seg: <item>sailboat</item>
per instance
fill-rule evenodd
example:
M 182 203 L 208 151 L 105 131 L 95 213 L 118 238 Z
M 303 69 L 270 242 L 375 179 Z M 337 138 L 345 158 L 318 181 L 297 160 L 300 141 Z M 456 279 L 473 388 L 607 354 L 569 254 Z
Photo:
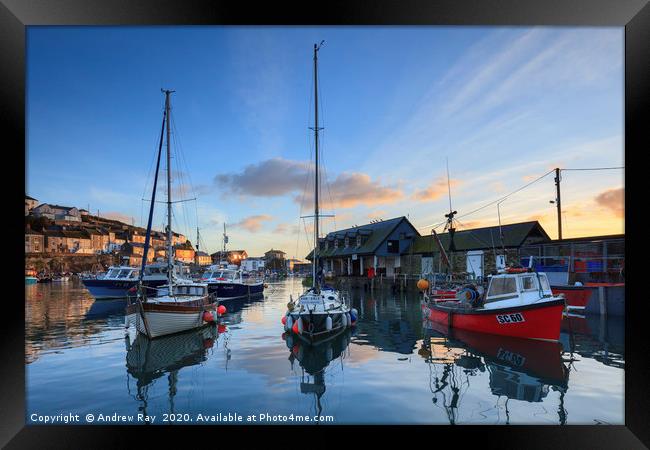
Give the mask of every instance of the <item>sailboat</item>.
M 356 320 L 356 311 L 349 308 L 339 291 L 322 283 L 323 271 L 318 259 L 319 241 L 319 146 L 318 105 L 318 81 L 317 62 L 318 52 L 323 43 L 323 41 L 319 44 L 314 44 L 314 51 L 313 55 L 314 67 L 315 119 L 314 125 L 315 151 L 314 240 L 312 286 L 296 300 L 290 298 L 287 311 L 282 320 L 286 330 L 292 332 L 305 341 L 311 344 L 336 336 L 352 325 Z
M 170 133 L 170 95 L 175 91 L 163 90 L 165 97 L 165 106 L 151 200 L 142 262 L 137 289 L 133 297 L 128 297 L 126 311 L 126 320 L 127 326 L 134 324 L 138 332 L 153 338 L 198 328 L 215 321 L 217 317 L 218 301 L 208 294 L 208 284 L 195 282 L 177 276 L 174 270 L 172 239 L 172 219 Z M 167 284 L 159 287 L 146 286 L 143 281 L 148 252 L 150 246 L 152 222 L 163 141 L 166 129 L 167 189 L 167 225 L 166 229 L 167 259 Z

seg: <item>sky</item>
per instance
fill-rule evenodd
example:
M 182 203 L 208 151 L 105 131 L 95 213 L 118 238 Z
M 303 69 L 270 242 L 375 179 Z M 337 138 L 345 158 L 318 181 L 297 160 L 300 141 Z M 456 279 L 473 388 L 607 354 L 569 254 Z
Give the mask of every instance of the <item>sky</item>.
M 313 44 L 326 41 L 319 52 L 318 80 L 321 135 L 321 209 L 335 217 L 325 218 L 321 226 L 323 232 L 405 215 L 423 235 L 442 222 L 449 209 L 449 188 L 459 230 L 502 223 L 538 220 L 553 239 L 557 237 L 554 175 L 552 169 L 624 167 L 623 28 L 511 27 L 244 27 L 222 26 L 166 27 L 29 27 L 27 31 L 27 112 L 26 193 L 42 202 L 88 209 L 93 213 L 145 227 L 164 105 L 161 88 L 172 89 L 172 200 L 188 200 L 174 204 L 174 230 L 184 233 L 195 244 L 197 225 L 201 231 L 201 250 L 219 251 L 225 222 L 231 249 L 243 249 L 255 257 L 274 247 L 302 260 L 311 247 L 312 219 L 300 219 L 313 213 Z M 562 171 L 563 238 L 624 233 L 624 170 Z M 161 228 L 165 220 L 165 204 L 156 202 L 154 228 Z M 159 200 L 165 200 L 165 165 L 161 165 Z M 497 204 L 497 200 L 531 182 L 529 186 Z

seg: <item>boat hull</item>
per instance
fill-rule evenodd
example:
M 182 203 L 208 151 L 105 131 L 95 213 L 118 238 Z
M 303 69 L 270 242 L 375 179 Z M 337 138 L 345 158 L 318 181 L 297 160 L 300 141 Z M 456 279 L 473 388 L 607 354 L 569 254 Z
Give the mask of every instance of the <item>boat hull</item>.
M 565 306 L 564 299 L 551 301 L 522 306 L 487 309 L 456 308 L 442 304 L 430 304 L 422 303 L 422 310 L 424 317 L 434 322 L 445 324 L 450 328 L 454 328 L 476 332 L 520 338 L 559 341 L 562 316 Z
M 169 335 L 202 327 L 209 323 L 203 320 L 203 313 L 207 311 L 211 312 L 215 318 L 217 315 L 217 303 L 208 301 L 206 296 L 205 300 L 194 302 L 180 302 L 177 304 L 165 304 L 149 302 L 142 303 L 146 325 L 142 314 L 139 310 L 137 303 L 132 303 L 127 306 L 126 311 L 126 322 L 127 326 L 135 326 L 138 332 L 152 338 Z
M 264 286 L 262 282 L 258 283 L 208 283 L 209 293 L 216 293 L 218 299 L 221 301 L 263 294 Z
M 38 279 L 39 278 L 26 276 L 25 279 L 25 284 L 33 284 L 37 283 Z
M 321 313 L 316 313 L 312 314 L 306 313 L 301 314 L 297 313 L 290 314 L 294 323 L 298 318 L 302 318 L 303 328 L 303 333 L 296 333 L 289 329 L 294 335 L 296 334 L 302 340 L 310 344 L 315 344 L 329 340 L 337 336 L 350 326 L 343 326 L 343 318 L 344 312 L 329 313 L 332 319 L 332 327 L 329 331 L 326 326 L 326 320 L 329 314 Z
M 584 309 L 588 304 L 594 290 L 583 286 L 550 286 L 554 295 L 563 294 L 566 300 L 567 305 L 574 308 Z
M 120 298 L 124 298 L 128 296 L 128 292 L 137 285 L 137 280 L 116 280 L 94 279 L 87 279 L 81 281 L 95 299 Z M 161 286 L 167 283 L 165 280 L 153 280 L 142 283 L 146 286 L 153 287 Z

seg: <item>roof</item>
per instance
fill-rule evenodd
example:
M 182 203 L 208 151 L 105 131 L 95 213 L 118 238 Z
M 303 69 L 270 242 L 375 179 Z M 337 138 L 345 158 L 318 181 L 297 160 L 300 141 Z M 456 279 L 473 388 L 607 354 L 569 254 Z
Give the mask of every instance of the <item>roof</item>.
M 206 253 L 207 252 L 199 251 L 195 253 L 197 254 L 195 255 L 200 256 L 211 256 Z
M 43 232 L 34 230 L 30 228 L 26 228 L 25 231 L 25 235 L 41 235 L 45 234 Z
M 351 242 L 347 248 L 340 246 L 336 249 L 331 244 L 327 250 L 319 250 L 319 257 L 330 257 L 349 256 L 355 254 L 371 254 L 375 252 L 379 246 L 395 229 L 404 220 L 409 221 L 404 215 L 396 218 L 371 223 L 359 226 L 331 232 L 324 239 L 328 240 L 336 238 L 343 239 L 346 237 L 354 237 L 357 233 L 368 238 L 360 247 L 356 247 L 356 242 Z M 306 258 L 311 259 L 313 253 L 313 249 Z
M 516 248 L 521 247 L 525 240 L 529 237 L 535 236 L 545 241 L 551 241 L 549 237 L 538 221 L 525 222 L 505 225 L 500 226 L 503 234 L 503 246 L 501 242 L 499 226 L 486 227 L 467 230 L 457 230 L 454 235 L 454 243 L 457 251 L 488 249 L 503 247 L 510 248 Z M 421 254 L 438 252 L 437 246 L 433 239 L 433 235 L 417 236 L 405 253 Z M 438 234 L 442 245 L 446 251 L 449 247 L 450 241 L 448 233 Z
M 270 250 L 266 252 L 265 251 L 265 255 L 269 253 L 279 253 L 286 254 L 286 253 L 280 250 L 272 249 Z
M 32 200 L 36 201 L 38 200 L 27 195 L 25 195 L 25 199 L 28 200 Z
M 541 243 L 531 244 L 529 245 L 555 245 L 572 243 L 589 242 L 595 242 L 604 241 L 625 239 L 625 234 L 615 234 L 613 235 L 609 235 L 589 236 L 569 238 L 565 238 L 561 240 L 556 239 Z

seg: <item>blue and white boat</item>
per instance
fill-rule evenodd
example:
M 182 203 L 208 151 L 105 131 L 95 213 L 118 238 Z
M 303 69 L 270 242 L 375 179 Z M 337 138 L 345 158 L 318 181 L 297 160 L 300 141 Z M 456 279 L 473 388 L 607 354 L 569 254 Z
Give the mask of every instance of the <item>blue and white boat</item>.
M 212 265 L 203 274 L 200 281 L 208 284 L 209 293 L 216 293 L 218 299 L 221 301 L 263 294 L 264 286 L 264 281 L 251 276 L 245 277 L 242 270 L 237 265 L 230 265 L 225 268 L 216 265 Z
M 124 298 L 128 296 L 130 290 L 137 286 L 140 269 L 126 265 L 119 266 L 111 266 L 103 277 L 81 279 L 84 285 L 95 299 Z M 167 273 L 167 264 L 162 262 L 158 262 L 146 266 L 143 278 L 143 284 L 148 287 L 158 287 L 166 284 L 168 280 Z M 182 279 L 185 274 L 182 267 L 175 265 L 174 270 L 176 276 Z

